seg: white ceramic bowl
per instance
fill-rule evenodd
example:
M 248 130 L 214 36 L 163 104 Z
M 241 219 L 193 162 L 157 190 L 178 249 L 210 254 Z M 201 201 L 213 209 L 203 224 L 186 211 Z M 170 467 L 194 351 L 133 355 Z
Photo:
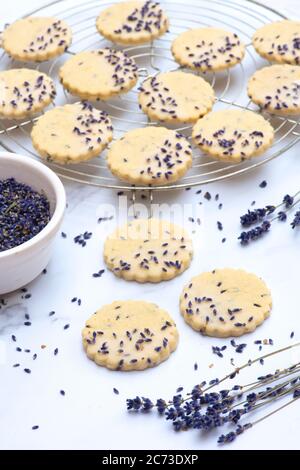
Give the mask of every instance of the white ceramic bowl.
M 64 214 L 66 203 L 66 197 L 64 188 L 60 180 L 53 171 L 41 163 L 28 157 L 5 152 L 0 152 L 0 178 L 1 180 L 13 177 L 18 181 L 29 185 L 35 190 L 39 192 L 44 191 L 50 203 L 51 219 L 44 229 L 38 234 L 28 241 L 14 248 L 0 252 L 0 295 L 13 291 L 24 286 L 40 274 L 49 262 L 53 240 L 60 227 Z

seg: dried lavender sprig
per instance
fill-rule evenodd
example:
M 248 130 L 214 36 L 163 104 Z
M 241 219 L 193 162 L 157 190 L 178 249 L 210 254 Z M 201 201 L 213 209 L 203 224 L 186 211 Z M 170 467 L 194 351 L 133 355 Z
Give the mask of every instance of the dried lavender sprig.
M 242 370 L 253 365 L 258 362 L 269 357 L 273 356 L 291 349 L 300 346 L 300 341 L 291 345 L 280 348 L 276 350 L 260 356 L 254 359 L 249 361 L 241 366 L 235 368 L 234 371 L 226 375 L 221 379 L 217 379 L 211 383 L 205 388 L 206 383 L 205 381 L 201 384 L 197 386 L 198 388 L 199 394 L 203 395 L 213 388 L 229 379 L 233 379 Z M 159 408 L 161 403 L 161 410 L 163 411 L 173 405 L 173 401 L 166 402 L 165 400 L 159 399 L 156 407 Z M 129 401 L 133 401 L 138 399 L 136 404 L 140 403 L 141 407 L 144 398 L 136 397 L 137 399 L 127 400 L 127 406 Z M 183 403 L 190 399 L 192 393 L 188 393 L 186 398 L 182 399 L 181 403 Z M 132 409 L 139 410 L 140 408 L 131 407 L 127 409 Z M 151 408 L 155 407 L 153 405 Z M 163 405 L 164 409 L 162 410 Z M 149 399 L 145 399 L 149 401 Z
M 268 221 L 264 221 L 262 224 L 248 231 L 244 231 L 239 235 L 238 239 L 242 245 L 248 245 L 250 241 L 256 240 L 261 237 L 269 231 L 271 227 L 271 223 Z
M 255 425 L 263 421 L 269 417 L 275 414 L 293 403 L 300 398 L 300 395 L 295 397 L 291 400 L 283 405 L 263 416 L 255 421 L 251 423 L 248 423 L 242 426 L 238 425 L 235 431 L 228 433 L 229 434 L 219 436 L 218 441 L 219 444 L 223 444 L 233 442 L 236 438 L 237 437 L 245 431 L 251 428 Z
M 288 212 L 292 209 L 297 205 L 299 204 L 300 200 L 300 198 L 295 200 L 294 199 L 293 203 L 288 206 L 285 211 L 280 211 L 275 217 L 270 220 L 270 222 L 273 222 L 275 220 L 285 221 L 286 219 L 287 218 L 283 219 L 281 218 L 283 213 L 286 216 Z
M 269 205 L 263 208 L 258 208 L 252 211 L 248 210 L 248 212 L 240 217 L 240 222 L 241 226 L 245 227 L 249 227 L 255 223 L 259 222 L 265 219 L 265 217 L 266 217 L 271 214 L 279 207 Z
M 240 222 L 243 227 L 248 227 L 252 225 L 265 219 L 269 215 L 276 211 L 280 207 L 284 205 L 286 209 L 291 208 L 294 203 L 295 198 L 300 194 L 300 189 L 292 197 L 288 194 L 285 195 L 281 203 L 275 206 L 273 205 L 268 205 L 262 208 L 258 208 L 252 211 L 248 210 L 248 212 L 240 217 Z
M 295 344 L 276 350 L 248 362 L 242 366 L 236 368 L 233 373 L 227 375 L 221 380 L 215 379 L 205 388 L 206 382 L 194 387 L 193 391 L 187 398 L 183 398 L 180 394 L 174 396 L 172 401 L 167 402 L 161 399 L 158 399 L 155 406 L 150 399 L 142 397 L 137 397 L 132 400 L 127 400 L 127 408 L 139 411 L 148 411 L 155 407 L 160 414 L 164 414 L 166 419 L 172 421 L 175 430 L 188 429 L 194 428 L 208 431 L 213 428 L 221 426 L 226 423 L 231 422 L 237 423 L 241 417 L 259 407 L 260 404 L 265 405 L 281 396 L 285 396 L 295 390 L 300 390 L 299 385 L 294 382 L 300 379 L 297 377 L 281 383 L 272 388 L 268 387 L 265 391 L 255 394 L 248 395 L 244 408 L 236 409 L 231 409 L 235 399 L 239 400 L 244 393 L 240 393 L 235 396 L 230 396 L 231 391 L 241 390 L 241 386 L 235 386 L 230 390 L 222 390 L 218 393 L 204 393 L 229 378 L 232 379 L 244 368 L 250 366 L 263 358 L 269 357 L 300 345 L 300 342 Z M 242 426 L 238 426 L 236 434 L 230 432 L 228 436 L 221 436 L 219 442 L 231 442 L 232 434 L 234 438 L 244 430 L 250 428 L 252 423 Z M 276 371 L 273 376 L 277 382 L 285 372 L 284 368 L 282 371 Z M 291 371 L 295 375 L 297 364 L 286 369 L 288 375 Z M 260 382 L 260 386 L 265 385 L 269 378 L 267 375 Z M 206 407 L 206 412 L 201 414 L 200 410 L 203 406 Z M 283 391 L 283 388 L 289 384 L 293 386 Z M 265 399 L 273 395 L 269 401 Z
M 278 399 L 290 394 L 292 392 L 298 389 L 299 389 L 299 383 L 298 383 L 282 391 L 281 393 L 275 394 L 275 396 L 271 397 L 269 400 L 263 401 L 260 403 L 255 404 L 251 410 L 252 411 L 254 411 L 260 408 L 261 407 L 273 402 Z M 283 387 L 280 387 L 280 383 L 276 390 L 279 390 Z M 266 399 L 268 396 L 267 392 L 265 395 Z M 272 393 L 272 390 L 270 390 L 270 393 Z M 297 379 L 299 378 L 298 376 Z
M 242 370 L 260 361 L 272 356 L 296 347 L 300 346 L 300 342 L 298 342 L 291 345 L 276 350 L 258 357 L 253 360 L 251 360 L 241 366 L 235 368 L 233 372 L 228 374 L 221 379 L 205 388 L 202 390 L 202 394 L 207 392 L 218 385 L 219 385 L 224 382 L 228 379 L 233 379 Z M 184 401 L 188 400 L 189 398 L 188 396 Z M 169 401 L 170 405 L 173 403 Z
M 286 221 L 287 217 L 287 213 L 293 208 L 300 202 L 300 198 L 295 201 L 294 199 L 296 195 L 300 193 L 300 191 L 293 197 L 286 195 L 285 198 L 290 198 L 289 203 L 285 203 L 286 211 L 279 211 L 276 216 L 269 220 L 264 220 L 261 225 L 257 226 L 250 230 L 241 232 L 238 238 L 242 245 L 248 245 L 250 241 L 256 240 L 262 236 L 270 231 L 271 225 L 273 221 L 277 220 L 282 221 Z M 295 215 L 294 219 L 291 225 L 293 229 L 300 224 L 300 210 Z M 279 207 L 284 204 L 284 201 L 274 209 Z M 275 211 L 269 213 L 273 213 Z
M 251 411 L 255 409 L 268 403 L 273 400 L 273 398 L 268 401 L 264 401 L 261 403 L 257 403 L 258 402 L 267 398 L 275 392 L 280 390 L 285 387 L 289 385 L 294 385 L 295 380 L 297 383 L 300 379 L 300 374 L 298 376 L 288 380 L 280 383 L 273 387 L 267 387 L 266 391 L 258 394 L 257 398 L 253 398 L 253 403 L 256 403 L 253 407 L 252 407 Z M 235 404 L 227 409 L 231 410 L 237 407 L 248 403 L 248 399 Z M 289 393 L 295 389 L 299 387 L 299 382 L 297 385 L 286 390 L 285 393 Z M 282 395 L 277 393 L 274 399 Z M 254 388 L 256 389 L 259 388 L 263 385 L 261 384 Z M 243 396 L 246 393 L 246 392 L 243 392 Z M 250 391 L 251 390 L 247 390 L 247 393 Z
M 212 385 L 203 390 L 203 392 L 206 392 L 217 385 L 221 384 L 223 382 L 228 379 L 232 379 L 242 370 L 260 361 L 262 360 L 260 359 L 265 359 L 274 355 L 276 355 L 282 352 L 284 352 L 295 347 L 299 347 L 300 346 L 300 342 L 298 342 L 291 345 L 284 347 L 263 355 L 254 359 L 249 361 L 241 366 L 235 368 L 233 373 L 227 375 L 218 381 L 218 383 Z
M 295 364 L 289 368 L 287 368 L 280 370 L 275 371 L 275 372 L 276 373 L 265 376 L 265 378 L 259 377 L 259 380 L 256 381 L 246 385 L 242 386 L 242 388 L 246 388 L 247 386 L 247 391 L 249 391 L 256 388 L 257 384 L 262 384 L 266 385 L 271 383 L 277 380 L 279 380 L 279 378 L 284 378 L 294 374 L 299 371 L 300 371 L 300 363 Z

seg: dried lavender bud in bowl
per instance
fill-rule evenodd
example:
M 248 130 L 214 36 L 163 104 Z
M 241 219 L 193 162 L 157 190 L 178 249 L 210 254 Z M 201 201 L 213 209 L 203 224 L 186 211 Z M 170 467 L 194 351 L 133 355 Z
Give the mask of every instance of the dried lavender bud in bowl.
M 41 273 L 48 263 L 51 255 L 52 243 L 63 219 L 66 202 L 64 187 L 55 173 L 43 164 L 28 157 L 0 151 L 0 283 L 0 295 L 18 289 L 31 281 Z
M 0 180 L 0 252 L 13 248 L 22 244 L 31 239 L 41 231 L 50 221 L 50 204 L 45 194 L 37 192 L 28 185 L 19 182 L 14 178 Z

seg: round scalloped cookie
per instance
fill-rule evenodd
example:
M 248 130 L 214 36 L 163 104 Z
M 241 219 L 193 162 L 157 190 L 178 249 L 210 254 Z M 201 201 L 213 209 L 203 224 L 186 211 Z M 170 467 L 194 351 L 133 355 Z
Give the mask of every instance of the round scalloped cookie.
M 127 2 L 121 2 L 111 6 L 101 11 L 96 21 L 96 26 L 99 33 L 113 42 L 124 45 L 137 44 L 141 44 L 149 42 L 161 36 L 168 30 L 169 24 L 168 18 L 161 8 L 159 3 L 150 1 L 129 1 Z
M 257 30 L 254 34 L 252 39 L 252 43 L 257 53 L 268 60 L 273 62 L 290 64 L 295 65 L 300 65 L 300 21 L 284 20 L 267 24 Z
M 248 94 L 251 100 L 263 109 L 271 113 L 282 115 L 289 114 L 300 114 L 300 66 L 295 66 L 284 64 L 279 64 L 266 67 L 255 72 L 249 80 L 248 85 Z
M 63 64 L 59 71 L 60 80 L 64 87 L 73 94 L 78 96 L 82 99 L 87 99 L 92 100 L 101 99 L 106 100 L 113 96 L 125 93 L 135 86 L 138 78 L 136 62 L 124 52 L 109 48 L 105 48 L 94 51 L 87 51 L 81 52 L 75 55 Z
M 172 53 L 176 61 L 182 66 L 188 67 L 194 70 L 205 72 L 208 71 L 218 71 L 230 68 L 242 61 L 245 53 L 245 47 L 240 40 L 237 34 L 218 28 L 209 27 L 205 28 L 191 29 L 180 34 L 173 42 L 171 48 Z
M 193 278 L 184 288 L 180 298 L 180 310 L 186 322 L 194 329 L 205 335 L 217 337 L 222 337 L 239 336 L 253 331 L 270 315 L 272 304 L 271 294 L 264 281 L 254 274 L 239 269 L 225 268 L 223 269 L 217 269 L 210 272 L 205 272 Z
M 192 164 L 192 151 L 191 146 L 185 137 L 177 132 L 163 127 L 158 127 L 150 126 L 129 131 L 120 139 L 112 144 L 108 152 L 107 160 L 108 166 L 111 172 L 120 179 L 133 184 L 150 185 L 166 185 L 179 179 L 188 171 Z
M 106 240 L 104 246 L 104 260 L 109 269 L 117 276 L 129 281 L 146 282 L 151 282 L 156 283 L 174 278 L 179 275 L 189 267 L 193 255 L 192 242 L 187 233 L 180 227 L 166 220 L 152 218 L 148 219 L 135 219 L 116 229 Z
M 174 123 L 194 122 L 211 110 L 215 100 L 215 96 L 214 91 L 210 84 L 200 77 L 191 73 L 186 73 L 179 71 L 161 73 L 145 80 L 140 88 L 139 98 L 139 103 L 144 113 L 152 120 L 159 120 L 163 122 Z
M 128 300 L 129 301 L 117 301 L 104 306 L 88 319 L 82 332 L 83 344 L 87 356 L 97 364 L 113 370 L 129 371 L 134 370 L 143 370 L 157 365 L 166 360 L 177 347 L 178 339 L 178 333 L 175 323 L 168 313 L 154 304 L 149 302 Z
M 64 21 L 51 17 L 28 17 L 17 20 L 5 29 L 2 36 L 2 47 L 10 56 L 17 60 L 35 62 L 45 61 L 58 56 L 64 53 L 71 43 L 72 39 L 72 33 L 70 28 Z
M 195 144 L 204 152 L 220 160 L 230 162 L 239 162 L 262 154 L 272 143 L 274 136 L 274 130 L 267 120 L 260 115 L 254 112 L 246 110 L 227 109 L 210 113 L 198 120 L 193 129 L 192 137 Z
M 21 68 L 19 69 L 11 69 L 0 72 L 0 117 L 11 119 L 18 119 L 38 113 L 53 101 L 56 95 L 56 91 L 52 79 L 45 74 L 37 70 Z
M 111 121 L 106 112 L 97 109 L 88 103 L 83 103 L 69 104 L 52 109 L 40 117 L 33 127 L 31 135 L 33 145 L 40 155 L 48 161 L 54 161 L 58 163 L 77 163 L 88 160 L 100 154 L 107 146 L 112 139 L 112 126 Z

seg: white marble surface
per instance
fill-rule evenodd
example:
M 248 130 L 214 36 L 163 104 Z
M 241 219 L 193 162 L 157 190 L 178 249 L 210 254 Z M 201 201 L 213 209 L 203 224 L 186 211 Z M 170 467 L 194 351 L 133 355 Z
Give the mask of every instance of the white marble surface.
M 194 232 L 195 255 L 192 265 L 182 276 L 167 283 L 140 285 L 119 280 L 106 270 L 101 278 L 93 278 L 92 274 L 103 268 L 102 252 L 103 240 L 116 224 L 115 220 L 97 223 L 99 217 L 107 215 L 104 204 L 117 204 L 117 194 L 112 191 L 65 183 L 69 204 L 63 228 L 68 238 L 57 238 L 53 257 L 47 271 L 27 287 L 31 297 L 25 300 L 24 293 L 15 293 L 6 297 L 6 303 L 0 311 L 0 448 L 5 449 L 130 449 L 134 448 L 163 449 L 215 449 L 218 432 L 203 437 L 198 431 L 175 434 L 169 424 L 154 416 L 131 416 L 126 412 L 125 398 L 140 395 L 169 398 L 179 385 L 185 385 L 186 391 L 205 378 L 219 377 L 229 370 L 232 356 L 238 365 L 259 353 L 253 342 L 258 339 L 273 338 L 274 348 L 290 343 L 290 332 L 295 330 L 295 340 L 300 340 L 299 299 L 299 259 L 300 229 L 293 231 L 285 224 L 275 224 L 270 234 L 252 246 L 243 249 L 236 240 L 239 229 L 239 215 L 247 209 L 252 200 L 257 200 L 257 207 L 278 202 L 285 193 L 294 194 L 300 187 L 300 162 L 298 145 L 279 158 L 247 176 L 236 178 L 206 187 L 214 197 L 208 202 L 194 190 L 155 195 L 161 202 L 193 204 L 194 213 L 201 218 L 201 226 L 185 220 L 187 228 Z M 137 298 L 157 302 L 175 317 L 181 334 L 179 347 L 169 360 L 155 369 L 139 373 L 110 372 L 89 361 L 82 350 L 80 336 L 86 318 L 98 307 L 116 299 Z M 263 277 L 272 289 L 274 304 L 272 316 L 254 333 L 243 338 L 249 344 L 242 356 L 235 354 L 228 341 L 202 337 L 191 330 L 179 315 L 178 298 L 183 284 L 193 275 L 217 266 L 234 266 L 255 272 Z M 300 406 L 298 402 L 241 436 L 230 448 L 235 449 L 299 449 Z M 41 2 L 14 0 L 1 5 L 2 20 L 8 21 Z M 253 374 L 270 371 L 285 361 L 277 358 L 242 375 L 245 381 Z M 73 237 L 86 230 L 94 234 L 84 249 L 73 243 Z M 211 346 L 229 344 L 222 360 L 212 355 Z M 273 0 L 268 3 L 278 8 L 284 7 L 293 11 L 297 1 L 286 2 Z M 285 356 L 287 363 L 300 357 L 295 352 Z M 217 192 L 224 208 L 220 211 L 214 198 Z M 217 219 L 224 223 L 223 233 L 216 229 Z M 31 326 L 24 326 L 25 314 L 30 314 Z M 258 188 L 264 178 L 269 183 L 265 189 Z M 70 302 L 73 297 L 81 298 L 81 305 Z M 263 352 L 271 351 L 273 346 L 265 346 Z M 113 386 L 121 392 L 118 396 L 113 393 Z M 31 368 L 31 374 L 24 373 L 23 368 Z M 31 431 L 32 425 L 39 425 L 39 430 Z M 17 337 L 17 343 L 11 340 L 13 334 Z M 64 397 L 59 394 L 62 388 L 66 393 Z M 16 363 L 20 363 L 19 369 L 11 366 Z M 194 372 L 195 361 L 200 367 Z M 22 347 L 22 352 L 17 352 L 15 347 Z M 60 351 L 54 356 L 55 347 Z M 228 240 L 221 244 L 223 236 Z M 53 309 L 56 315 L 49 317 Z M 23 352 L 27 347 L 31 353 Z

